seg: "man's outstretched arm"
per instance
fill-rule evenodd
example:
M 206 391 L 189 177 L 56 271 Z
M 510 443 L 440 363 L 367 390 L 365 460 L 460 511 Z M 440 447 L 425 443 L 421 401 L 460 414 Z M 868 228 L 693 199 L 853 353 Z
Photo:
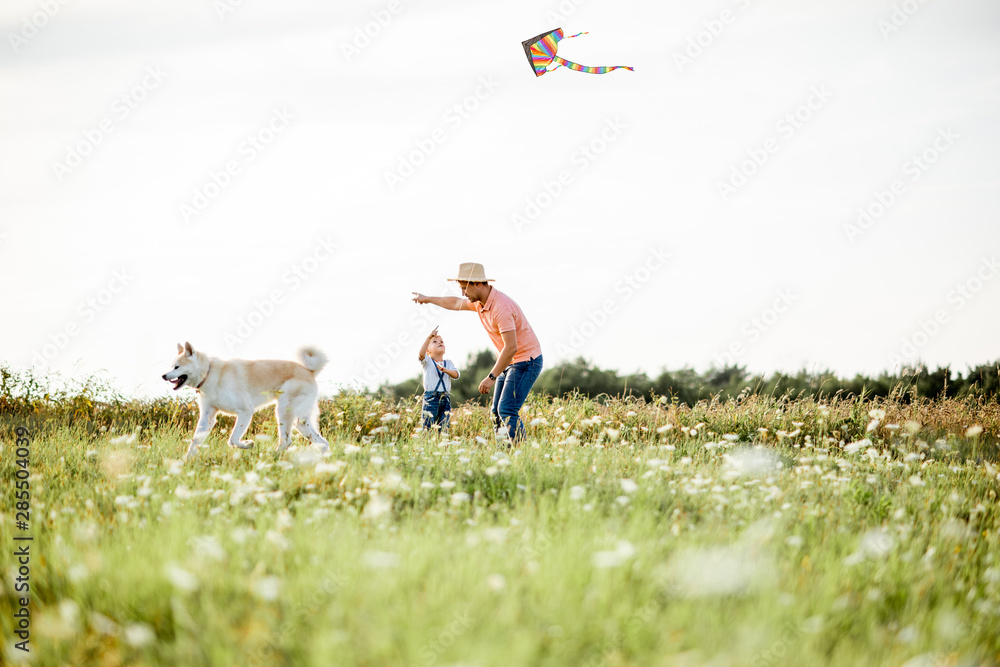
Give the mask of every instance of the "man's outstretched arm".
M 464 297 L 439 297 L 427 296 L 413 291 L 414 296 L 413 301 L 418 304 L 432 304 L 450 310 L 458 311 L 463 310 L 474 310 L 474 306 L 469 300 Z

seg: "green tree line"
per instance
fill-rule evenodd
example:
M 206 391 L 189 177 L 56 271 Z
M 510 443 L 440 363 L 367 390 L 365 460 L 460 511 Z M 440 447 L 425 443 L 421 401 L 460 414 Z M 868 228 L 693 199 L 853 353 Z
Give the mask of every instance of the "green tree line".
M 803 369 L 793 374 L 779 372 L 768 375 L 749 373 L 745 366 L 730 365 L 701 372 L 688 368 L 673 371 L 663 370 L 653 378 L 644 372 L 622 375 L 618 371 L 599 368 L 582 357 L 543 370 L 533 390 L 539 393 L 557 397 L 573 392 L 592 398 L 664 396 L 693 407 L 698 401 L 718 396 L 724 400 L 742 393 L 785 394 L 812 396 L 842 394 L 886 397 L 895 391 L 903 396 L 932 398 L 977 395 L 996 397 L 1000 394 L 1000 361 L 979 365 L 964 372 L 953 372 L 949 365 L 932 370 L 917 364 L 892 373 L 883 372 L 876 376 L 856 375 L 852 378 L 841 378 L 830 371 L 810 372 Z M 495 361 L 495 354 L 488 349 L 471 354 L 461 370 L 462 377 L 452 383 L 452 400 L 455 405 L 471 400 L 487 405 L 491 397 L 478 394 L 478 382 L 489 373 Z M 422 393 L 422 375 L 397 384 L 383 384 L 378 391 L 384 396 L 396 398 Z

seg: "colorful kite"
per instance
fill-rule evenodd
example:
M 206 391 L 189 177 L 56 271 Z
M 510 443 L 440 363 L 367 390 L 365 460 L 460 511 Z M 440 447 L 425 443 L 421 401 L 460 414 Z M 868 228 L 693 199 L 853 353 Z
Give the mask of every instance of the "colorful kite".
M 567 39 L 588 33 L 582 32 L 565 38 L 562 28 L 557 28 L 522 42 L 525 53 L 537 77 L 541 76 L 547 72 L 555 69 L 561 65 L 574 70 L 595 74 L 602 74 L 617 69 L 622 68 L 634 71 L 633 67 L 625 66 L 597 67 L 583 66 L 564 59 L 556 55 L 558 43 L 561 39 Z M 555 63 L 555 67 L 549 68 L 550 63 Z

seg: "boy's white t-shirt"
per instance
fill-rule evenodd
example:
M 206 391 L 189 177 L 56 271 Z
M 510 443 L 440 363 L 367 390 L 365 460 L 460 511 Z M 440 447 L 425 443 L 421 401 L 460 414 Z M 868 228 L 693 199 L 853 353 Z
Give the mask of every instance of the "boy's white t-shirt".
M 432 358 L 427 354 L 422 363 L 424 367 L 424 376 L 423 383 L 424 391 L 442 391 L 439 387 L 439 373 Z M 441 373 L 444 375 L 444 391 L 450 392 L 452 377 L 445 373 Z M 457 371 L 458 370 L 451 360 L 445 359 L 442 364 L 445 368 Z

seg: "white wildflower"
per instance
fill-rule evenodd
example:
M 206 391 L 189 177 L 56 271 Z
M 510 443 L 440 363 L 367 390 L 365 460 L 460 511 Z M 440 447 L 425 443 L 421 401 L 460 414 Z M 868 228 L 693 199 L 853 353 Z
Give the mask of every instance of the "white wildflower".
M 263 601 L 270 602 L 277 600 L 280 594 L 282 582 L 280 578 L 276 576 L 266 576 L 254 582 L 251 586 L 251 591 L 254 596 Z
M 398 567 L 401 559 L 399 554 L 391 552 L 373 551 L 365 551 L 361 557 L 361 561 L 365 567 L 372 569 L 389 569 Z
M 633 480 L 625 478 L 620 480 L 620 484 L 623 491 L 628 494 L 632 494 L 638 491 L 638 486 Z
M 164 568 L 165 575 L 174 587 L 179 590 L 185 592 L 194 592 L 199 586 L 198 578 L 192 573 L 176 564 L 171 562 L 166 564 Z
M 486 580 L 486 584 L 488 589 L 494 592 L 501 592 L 506 586 L 506 578 L 502 575 L 494 573 L 489 575 Z
M 872 446 L 872 441 L 867 438 L 860 441 L 850 443 L 844 446 L 844 452 L 850 454 L 856 453 L 862 449 L 866 449 Z
M 124 628 L 124 639 L 127 644 L 135 648 L 140 648 L 156 642 L 156 634 L 150 626 L 141 622 L 137 622 L 129 625 Z
M 138 431 L 133 433 L 116 437 L 110 439 L 110 444 L 121 445 L 129 445 L 134 444 L 137 438 Z
M 315 472 L 318 474 L 332 474 L 338 472 L 347 466 L 347 462 L 340 460 L 329 462 L 320 462 L 315 465 Z
M 375 519 L 382 516 L 391 511 L 392 507 L 392 503 L 390 499 L 380 496 L 373 496 L 366 504 L 361 516 L 368 519 Z
M 621 540 L 616 543 L 614 550 L 596 552 L 592 556 L 592 563 L 594 567 L 603 569 L 617 567 L 624 564 L 634 557 L 637 552 L 636 548 L 629 542 L 624 540 Z

